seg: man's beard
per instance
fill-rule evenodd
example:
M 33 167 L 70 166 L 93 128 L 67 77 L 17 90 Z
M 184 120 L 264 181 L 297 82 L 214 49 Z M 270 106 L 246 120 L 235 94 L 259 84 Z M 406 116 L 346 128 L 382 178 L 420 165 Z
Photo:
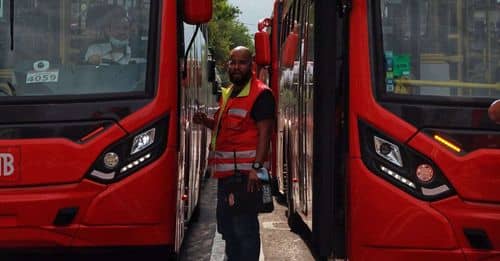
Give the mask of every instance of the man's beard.
M 245 75 L 240 76 L 242 77 L 240 78 L 236 78 L 232 76 L 232 74 L 229 75 L 230 81 L 235 85 L 239 86 L 243 86 L 249 81 L 251 77 L 251 73 L 249 73 Z

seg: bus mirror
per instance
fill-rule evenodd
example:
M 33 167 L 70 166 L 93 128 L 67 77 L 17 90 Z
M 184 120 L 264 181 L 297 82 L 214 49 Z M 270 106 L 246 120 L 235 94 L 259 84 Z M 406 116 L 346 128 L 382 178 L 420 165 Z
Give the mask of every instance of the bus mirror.
M 262 66 L 269 65 L 271 60 L 270 55 L 270 40 L 269 35 L 267 32 L 259 31 L 260 32 L 256 32 L 254 37 L 255 43 L 255 61 L 257 64 Z
M 212 0 L 184 0 L 184 21 L 189 24 L 201 24 L 206 23 L 210 21 L 212 17 Z
M 494 122 L 498 124 L 500 124 L 500 99 L 495 101 L 489 106 L 488 113 L 490 119 Z
M 287 68 L 292 68 L 294 64 L 295 59 L 298 45 L 298 34 L 293 32 L 291 33 L 290 33 L 285 41 L 284 46 L 282 57 L 282 65 Z
M 208 68 L 207 77 L 209 82 L 214 82 L 215 80 L 215 74 L 216 62 L 212 60 L 210 60 L 208 61 L 207 70 Z

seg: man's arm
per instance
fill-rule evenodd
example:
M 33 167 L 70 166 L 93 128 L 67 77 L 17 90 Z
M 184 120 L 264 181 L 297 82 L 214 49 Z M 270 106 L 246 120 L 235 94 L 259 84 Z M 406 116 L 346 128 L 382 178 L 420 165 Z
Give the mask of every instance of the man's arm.
M 275 107 L 276 107 L 274 99 L 272 92 L 269 90 L 262 93 L 257 99 L 252 109 L 252 117 L 256 122 L 256 126 L 258 130 L 258 139 L 257 144 L 256 157 L 255 161 L 260 163 L 264 163 L 267 158 L 269 150 L 271 137 L 272 135 L 275 122 Z M 260 180 L 258 179 L 256 170 L 252 169 L 249 174 L 249 180 L 247 190 L 250 191 L 255 191 L 260 189 Z
M 257 122 L 256 125 L 259 133 L 258 140 L 256 155 L 256 162 L 264 163 L 265 162 L 268 155 L 268 153 L 270 145 L 270 141 L 274 125 L 274 119 L 268 119 Z
M 276 106 L 273 94 L 272 94 L 271 90 L 267 90 L 260 94 L 255 103 L 252 109 L 251 117 L 255 120 L 259 135 L 257 147 L 256 162 L 264 163 L 267 158 L 270 145 L 270 141 L 274 126 Z
M 256 124 L 258 131 L 258 141 L 256 153 L 256 162 L 264 163 L 267 157 L 270 144 L 270 141 L 274 125 L 274 119 L 267 119 L 257 122 Z M 253 192 L 259 190 L 261 185 L 259 179 L 257 175 L 257 171 L 251 168 L 248 178 L 247 191 Z

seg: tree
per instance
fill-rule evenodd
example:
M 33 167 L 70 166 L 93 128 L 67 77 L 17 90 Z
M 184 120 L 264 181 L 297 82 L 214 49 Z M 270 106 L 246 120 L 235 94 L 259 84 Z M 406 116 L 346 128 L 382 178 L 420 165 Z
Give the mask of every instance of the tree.
M 246 27 L 241 22 L 237 20 L 241 12 L 239 8 L 229 4 L 227 0 L 214 0 L 214 11 L 212 20 L 208 23 L 208 44 L 213 56 L 216 61 L 218 70 L 222 75 L 223 82 L 227 82 L 225 64 L 229 57 L 229 51 L 233 48 L 241 45 L 249 47 L 253 52 L 254 48 L 252 39 Z

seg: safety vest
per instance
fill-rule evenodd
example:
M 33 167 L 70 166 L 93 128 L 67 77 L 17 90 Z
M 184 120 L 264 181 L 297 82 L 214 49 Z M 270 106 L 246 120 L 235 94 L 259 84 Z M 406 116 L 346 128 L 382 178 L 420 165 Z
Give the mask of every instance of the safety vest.
M 220 102 L 220 108 L 215 115 L 216 125 L 212 138 L 211 150 L 209 161 L 211 165 L 213 173 L 213 177 L 220 178 L 230 176 L 234 174 L 235 169 L 242 171 L 244 173 L 249 171 L 253 162 L 255 161 L 258 138 L 258 130 L 255 122 L 251 116 L 251 111 L 257 98 L 264 90 L 269 89 L 266 85 L 254 77 L 250 81 L 236 97 L 231 98 L 232 87 L 222 89 L 222 96 Z

